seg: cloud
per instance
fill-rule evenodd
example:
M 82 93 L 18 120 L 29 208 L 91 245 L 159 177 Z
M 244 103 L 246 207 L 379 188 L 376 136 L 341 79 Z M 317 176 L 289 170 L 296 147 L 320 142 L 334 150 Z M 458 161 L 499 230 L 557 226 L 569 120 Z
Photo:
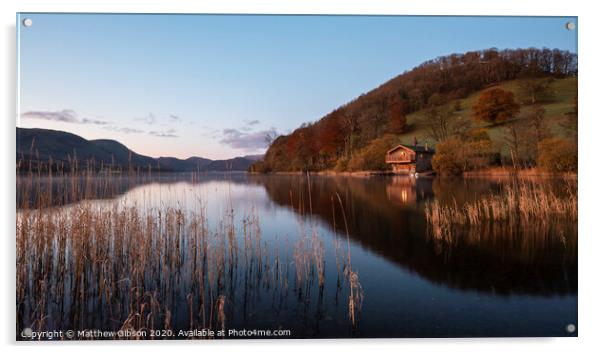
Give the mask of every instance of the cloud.
M 238 129 L 245 132 L 249 132 L 255 129 L 255 126 L 259 125 L 261 123 L 260 121 L 255 119 L 256 120 L 245 120 L 244 122 L 244 126 L 243 126 Z
M 122 127 L 106 126 L 104 129 L 116 132 L 119 132 L 127 134 L 134 133 L 144 133 L 144 131 L 142 130 L 131 128 L 126 127 Z
M 157 124 L 163 126 L 167 126 L 174 123 L 180 123 L 184 122 L 184 119 L 178 115 L 174 114 L 171 114 L 165 117 L 158 117 L 153 113 L 151 112 L 142 117 L 134 118 L 133 121 L 140 122 L 150 125 L 155 125 Z
M 68 109 L 64 109 L 59 111 L 28 111 L 21 114 L 21 118 L 32 119 L 37 119 L 54 121 L 70 123 L 79 124 L 84 124 L 105 125 L 109 123 L 105 121 L 84 118 L 80 119 L 78 115 L 74 110 Z
M 88 124 L 105 125 L 109 123 L 107 122 L 98 120 L 94 120 L 86 118 L 83 118 L 81 121 L 82 124 Z
M 175 129 L 169 129 L 169 130 L 161 132 L 153 131 L 148 132 L 148 134 L 149 134 L 156 137 L 162 137 L 175 138 L 179 136 L 174 133 L 176 133 Z
M 157 121 L 157 120 L 156 116 L 152 113 L 149 113 L 143 117 L 139 118 L 134 118 L 134 121 L 140 121 L 146 124 L 147 124 L 151 125 L 156 123 Z
M 169 118 L 168 116 L 170 122 L 174 123 L 178 123 L 183 121 L 184 120 L 180 117 L 176 115 L 172 115 L 174 114 L 170 115 L 169 114 Z
M 254 151 L 266 148 L 269 143 L 273 138 L 273 137 L 278 135 L 277 131 L 273 127 L 269 129 L 255 132 L 247 132 L 231 128 L 223 129 L 222 134 L 222 138 L 218 141 L 221 143 L 236 149 L 241 149 L 249 151 Z

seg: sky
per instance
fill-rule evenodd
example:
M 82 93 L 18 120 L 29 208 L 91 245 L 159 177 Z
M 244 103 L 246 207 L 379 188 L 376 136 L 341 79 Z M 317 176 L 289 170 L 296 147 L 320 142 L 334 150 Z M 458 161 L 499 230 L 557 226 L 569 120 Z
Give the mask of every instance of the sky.
M 17 126 L 63 130 L 91 139 L 115 139 L 138 153 L 154 157 L 169 156 L 184 158 L 195 156 L 216 159 L 262 153 L 266 150 L 266 135 L 287 134 L 305 122 L 315 121 L 345 103 L 427 60 L 449 54 L 491 48 L 557 48 L 577 53 L 577 30 L 567 31 L 565 23 L 578 19 L 566 17 L 421 17 L 397 16 L 313 16 L 56 14 L 22 13 L 17 15 L 19 96 Z M 33 20 L 28 28 L 21 23 L 26 18 Z

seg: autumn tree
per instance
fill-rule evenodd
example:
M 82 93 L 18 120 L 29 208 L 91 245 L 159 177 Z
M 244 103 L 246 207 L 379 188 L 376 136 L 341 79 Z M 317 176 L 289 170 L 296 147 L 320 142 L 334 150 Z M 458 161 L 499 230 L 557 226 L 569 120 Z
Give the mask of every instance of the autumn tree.
M 395 134 L 402 134 L 406 126 L 407 121 L 404 113 L 404 109 L 402 100 L 398 96 L 394 96 L 389 102 L 389 113 L 388 132 Z
M 525 118 L 529 127 L 532 129 L 534 140 L 538 143 L 544 139 L 549 135 L 549 130 L 546 124 L 545 119 L 546 109 L 542 106 L 536 103 L 531 109 L 528 113 Z
M 433 168 L 437 173 L 447 175 L 454 175 L 461 174 L 465 169 L 465 165 L 463 156 L 465 147 L 464 143 L 458 138 L 454 137 L 440 142 L 436 145 L 436 153 L 432 159 L 432 164 Z
M 486 130 L 482 129 L 474 129 L 461 136 L 453 136 L 442 141 L 436 145 L 436 152 L 432 160 L 433 169 L 438 173 L 443 174 L 460 174 L 465 171 L 480 169 L 491 165 L 494 159 L 494 151 L 492 142 Z
M 340 114 L 342 115 L 342 124 L 343 130 L 345 134 L 344 143 L 344 157 L 347 159 L 351 158 L 357 142 L 359 133 L 359 115 L 349 110 L 344 109 Z
M 340 123 L 337 116 L 332 116 L 324 120 L 319 128 L 318 137 L 316 144 L 318 144 L 318 149 L 320 153 L 331 155 L 336 153 L 338 149 L 342 144 L 344 139 L 344 134 Z
M 540 103 L 546 101 L 552 100 L 554 95 L 550 88 L 550 86 L 554 79 L 547 77 L 541 78 L 531 78 L 523 79 L 519 81 L 519 91 L 525 102 L 532 104 Z
M 375 139 L 368 145 L 360 150 L 348 162 L 347 169 L 351 171 L 370 170 L 388 170 L 392 167 L 385 162 L 384 156 L 389 149 L 393 146 L 400 143 L 397 136 L 391 134 L 387 134 L 382 137 Z
M 317 164 L 316 168 L 321 169 L 332 167 L 336 161 L 336 158 L 339 152 L 342 148 L 345 137 L 339 116 L 333 115 L 322 121 L 318 124 L 317 139 L 314 143 L 318 152 L 317 160 L 315 161 Z
M 519 119 L 511 122 L 505 126 L 505 133 L 503 138 L 510 152 L 510 158 L 513 166 L 516 167 L 533 164 L 537 158 L 538 154 L 538 145 L 537 134 L 528 118 L 524 119 Z M 540 129 L 540 133 L 542 137 L 546 136 L 543 125 Z
M 428 132 L 429 137 L 437 142 L 447 139 L 450 135 L 452 131 L 452 119 L 453 113 L 449 108 L 442 106 L 437 107 L 432 107 L 426 110 L 423 116 L 419 117 L 420 124 L 426 127 Z
M 491 123 L 499 123 L 515 117 L 520 112 L 520 106 L 515 102 L 513 93 L 499 88 L 496 88 L 486 91 L 480 96 L 476 103 L 472 108 L 473 116 L 476 120 Z
M 543 169 L 552 172 L 572 172 L 577 171 L 578 161 L 578 156 L 577 145 L 569 139 L 553 138 L 546 139 L 539 143 L 539 154 L 537 162 L 538 166 Z

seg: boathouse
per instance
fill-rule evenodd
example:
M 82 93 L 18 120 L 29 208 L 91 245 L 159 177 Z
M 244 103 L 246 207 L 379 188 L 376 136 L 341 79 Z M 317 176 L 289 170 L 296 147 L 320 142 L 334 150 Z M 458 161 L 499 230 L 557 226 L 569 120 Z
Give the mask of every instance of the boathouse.
M 431 172 L 432 170 L 431 160 L 435 152 L 434 149 L 429 148 L 428 145 L 421 146 L 417 145 L 402 145 L 400 144 L 386 152 L 385 163 L 392 165 L 393 172 L 400 173 L 420 173 Z

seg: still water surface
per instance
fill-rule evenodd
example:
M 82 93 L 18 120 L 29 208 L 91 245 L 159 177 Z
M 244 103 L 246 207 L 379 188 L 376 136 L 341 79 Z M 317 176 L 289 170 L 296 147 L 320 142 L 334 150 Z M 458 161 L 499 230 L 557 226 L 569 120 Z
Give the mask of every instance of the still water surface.
M 427 236 L 424 212 L 425 202 L 436 199 L 443 203 L 469 201 L 485 193 L 499 193 L 504 182 L 488 179 L 448 179 L 440 178 L 316 176 L 222 174 L 191 177 L 187 175 L 162 175 L 135 182 L 124 178 L 94 201 L 99 207 L 112 205 L 133 206 L 150 211 L 168 207 L 189 211 L 204 210 L 210 229 L 216 229 L 227 210 L 233 210 L 239 238 L 244 218 L 253 213 L 258 217 L 262 240 L 270 256 L 291 249 L 305 224 L 313 227 L 324 246 L 325 278 L 323 293 L 314 293 L 312 301 L 298 301 L 294 295 L 276 300 L 269 290 L 260 288 L 244 310 L 234 309 L 228 313 L 227 328 L 290 329 L 294 337 L 312 338 L 327 337 L 445 337 L 468 336 L 567 336 L 566 325 L 577 323 L 577 276 L 576 225 L 559 224 L 548 230 L 500 230 L 465 232 L 453 246 L 443 249 Z M 350 325 L 347 304 L 348 293 L 337 270 L 335 252 L 338 239 L 346 253 L 346 234 L 343 216 L 347 221 L 353 270 L 358 274 L 364 295 L 362 307 L 356 327 Z M 189 329 L 185 293 L 174 311 L 174 328 Z M 337 194 L 341 197 L 342 207 L 338 204 Z

